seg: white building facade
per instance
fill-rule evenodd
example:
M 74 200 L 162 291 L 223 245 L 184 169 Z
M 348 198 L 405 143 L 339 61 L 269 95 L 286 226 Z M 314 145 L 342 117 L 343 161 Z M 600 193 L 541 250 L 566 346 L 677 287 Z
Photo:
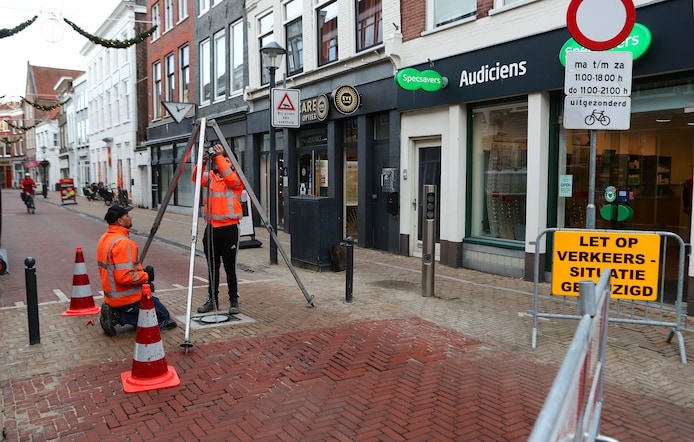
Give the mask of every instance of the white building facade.
M 87 60 L 87 85 L 88 129 L 85 135 L 89 140 L 89 181 L 100 182 L 115 189 L 126 189 L 135 205 L 143 205 L 144 189 L 133 189 L 133 180 L 135 168 L 135 151 L 137 147 L 138 125 L 137 81 L 138 77 L 136 44 L 126 48 L 107 48 L 98 44 L 87 43 L 80 52 Z M 146 6 L 140 5 L 133 1 L 121 1 L 109 17 L 94 33 L 103 39 L 124 41 L 135 37 L 136 24 L 139 19 L 136 14 L 143 16 L 146 12 Z

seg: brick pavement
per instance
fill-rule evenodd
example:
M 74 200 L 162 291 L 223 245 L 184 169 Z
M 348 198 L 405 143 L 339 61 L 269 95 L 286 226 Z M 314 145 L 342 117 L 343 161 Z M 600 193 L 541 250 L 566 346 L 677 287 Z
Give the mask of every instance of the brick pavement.
M 184 328 L 162 333 L 168 364 L 175 366 L 182 381 L 181 387 L 131 395 L 123 394 L 119 373 L 130 369 L 135 333 L 132 328 L 108 339 L 97 326 L 88 325 L 84 317 L 59 317 L 68 305 L 59 302 L 41 304 L 42 344 L 28 347 L 25 308 L 0 308 L 0 322 L 8 355 L 0 362 L 5 438 L 10 440 L 230 440 L 526 440 L 575 328 L 575 321 L 540 321 L 537 349 L 530 349 L 531 319 L 523 313 L 531 307 L 532 283 L 466 270 L 437 266 L 436 297 L 420 297 L 420 260 L 355 248 L 354 305 L 344 304 L 344 273 L 297 271 L 308 291 L 315 296 L 315 308 L 308 307 L 285 265 L 269 266 L 267 246 L 241 252 L 242 312 L 255 321 L 242 324 L 207 327 L 190 332 L 192 347 L 187 355 L 182 351 Z M 689 440 L 694 433 L 693 334 L 683 332 L 690 364 L 682 365 L 676 344 L 665 344 L 667 329 L 611 323 L 607 362 L 607 379 L 601 433 L 623 440 Z M 157 236 L 171 244 L 190 244 L 190 217 L 166 213 Z M 176 316 L 185 316 L 186 288 L 173 284 L 156 288 Z M 104 204 L 81 201 L 63 209 L 102 219 Z M 137 225 L 146 236 L 156 212 L 136 209 Z M 205 285 L 194 287 L 195 299 L 204 299 Z M 279 234 L 284 248 L 289 252 L 289 237 Z M 257 232 L 265 244 L 264 231 Z

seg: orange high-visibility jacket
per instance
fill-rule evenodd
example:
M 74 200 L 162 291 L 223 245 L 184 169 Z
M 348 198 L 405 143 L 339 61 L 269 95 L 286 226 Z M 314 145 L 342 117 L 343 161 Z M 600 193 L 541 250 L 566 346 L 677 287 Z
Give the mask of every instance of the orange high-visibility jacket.
M 100 239 L 97 246 L 97 260 L 104 293 L 104 300 L 109 306 L 117 307 L 141 301 L 143 283 L 148 283 L 148 275 L 137 261 L 138 248 L 136 243 L 128 238 L 129 229 L 118 225 L 109 225 L 107 230 Z
M 209 181 L 208 196 L 205 206 L 205 217 L 208 223 L 213 227 L 220 227 L 239 223 L 243 216 L 241 198 L 244 187 L 240 178 L 227 159 L 220 155 L 213 157 L 219 170 L 219 175 L 211 171 L 207 174 L 202 174 L 202 186 L 207 186 Z M 193 171 L 192 178 L 193 182 L 196 182 L 197 164 Z

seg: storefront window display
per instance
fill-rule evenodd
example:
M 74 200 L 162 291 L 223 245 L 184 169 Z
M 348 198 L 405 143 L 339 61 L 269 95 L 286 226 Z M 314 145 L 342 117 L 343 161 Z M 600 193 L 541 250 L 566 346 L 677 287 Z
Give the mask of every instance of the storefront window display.
M 632 92 L 632 111 L 630 129 L 623 131 L 596 131 L 596 174 L 595 183 L 596 227 L 610 229 L 649 230 L 668 231 L 679 235 L 688 242 L 691 207 L 691 183 L 694 160 L 694 116 L 686 111 L 694 100 L 694 84 L 689 81 L 657 88 L 640 88 Z M 559 178 L 565 188 L 558 200 L 558 226 L 584 229 L 588 196 L 590 149 L 590 130 L 566 130 L 562 128 L 560 132 L 560 153 Z M 605 188 L 613 186 L 624 195 L 617 203 L 631 208 L 633 215 L 627 220 L 620 222 L 606 206 L 613 206 L 605 201 Z
M 329 183 L 328 174 L 327 139 L 327 134 L 325 129 L 321 129 L 317 131 L 309 131 L 303 132 L 299 135 L 298 154 L 299 160 L 298 169 L 298 195 L 303 196 L 327 196 L 327 192 Z
M 473 184 L 471 233 L 473 237 L 497 238 L 506 240 L 521 241 L 525 240 L 527 172 L 527 128 L 528 122 L 527 103 L 523 101 L 499 105 L 474 108 L 472 129 L 473 141 Z

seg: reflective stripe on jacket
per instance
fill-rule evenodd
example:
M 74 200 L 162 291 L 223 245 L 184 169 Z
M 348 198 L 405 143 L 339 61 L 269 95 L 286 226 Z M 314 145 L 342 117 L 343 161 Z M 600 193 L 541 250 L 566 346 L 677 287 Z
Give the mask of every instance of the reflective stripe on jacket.
M 113 308 L 141 301 L 142 291 L 142 285 L 148 281 L 148 276 L 137 261 L 138 248 L 136 243 L 128 238 L 129 229 L 118 225 L 109 225 L 108 229 L 100 239 L 97 248 L 97 258 L 104 296 L 104 301 Z
M 231 167 L 230 163 L 222 155 L 217 155 L 214 159 L 219 170 L 219 175 L 211 171 L 202 175 L 202 186 L 208 186 L 209 181 L 208 194 L 205 200 L 205 217 L 208 223 L 214 227 L 220 227 L 229 225 L 238 224 L 243 216 L 241 198 L 244 187 L 242 181 L 238 175 Z M 195 182 L 197 170 L 197 165 L 193 171 L 192 181 Z

